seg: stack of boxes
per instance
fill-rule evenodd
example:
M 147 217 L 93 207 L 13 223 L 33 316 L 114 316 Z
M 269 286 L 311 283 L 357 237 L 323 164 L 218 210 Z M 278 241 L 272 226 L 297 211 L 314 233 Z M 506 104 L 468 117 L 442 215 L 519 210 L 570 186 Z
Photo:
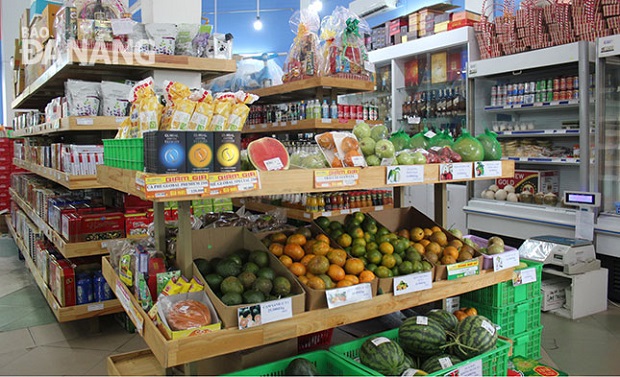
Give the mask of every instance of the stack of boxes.
M 496 285 L 468 293 L 462 296 L 460 306 L 477 308 L 478 314 L 486 317 L 499 326 L 498 334 L 513 341 L 513 355 L 538 360 L 541 356 L 541 338 L 542 334 L 541 315 L 541 307 L 542 299 L 541 284 L 542 264 L 531 261 L 525 261 L 528 267 L 516 271 L 516 275 L 513 281 L 502 282 Z M 536 279 L 532 282 L 534 275 Z
M 0 211 L 6 210 L 10 209 L 10 201 L 9 188 L 11 184 L 11 173 L 23 172 L 24 170 L 13 165 L 12 161 L 14 153 L 13 140 L 8 138 L 0 138 Z

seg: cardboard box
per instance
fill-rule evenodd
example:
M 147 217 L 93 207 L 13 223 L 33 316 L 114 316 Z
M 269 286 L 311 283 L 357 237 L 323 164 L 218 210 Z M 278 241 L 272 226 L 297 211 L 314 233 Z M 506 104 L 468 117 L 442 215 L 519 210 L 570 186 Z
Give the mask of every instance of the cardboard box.
M 469 11 L 463 11 L 459 12 L 453 12 L 451 15 L 451 21 L 469 20 L 474 21 L 479 21 L 480 19 L 480 15 Z
M 54 4 L 49 4 L 44 9 L 39 17 L 37 17 L 31 26 L 30 31 L 30 36 L 36 41 L 44 45 L 49 39 L 53 39 L 55 36 L 54 20 L 55 21 L 56 14 L 60 9 L 60 5 Z
M 560 308 L 566 303 L 566 288 L 570 286 L 570 283 L 565 279 L 558 278 L 556 279 L 548 279 L 542 280 L 541 285 L 541 292 L 543 297 L 542 302 L 542 311 L 547 311 Z
M 525 191 L 529 191 L 533 194 L 540 192 L 547 193 L 551 192 L 559 196 L 560 194 L 559 171 L 555 170 L 547 170 L 543 171 L 533 170 L 515 170 L 515 175 L 511 178 L 502 178 L 496 179 L 496 184 L 500 189 L 510 184 L 515 188 L 515 193 L 520 193 Z
M 28 25 L 32 25 L 32 21 L 33 22 L 37 16 L 41 16 L 47 6 L 51 4 L 51 5 L 62 6 L 64 2 L 63 0 L 32 0 L 29 11 L 28 20 Z
M 186 131 L 187 163 L 186 171 L 189 173 L 213 172 L 213 160 L 214 132 L 194 131 Z
M 61 307 L 76 306 L 76 297 L 75 274 L 74 267 L 70 261 L 65 259 L 57 260 L 50 260 L 49 272 L 50 288 Z
M 448 21 L 444 21 L 446 22 L 436 23 L 435 22 L 434 29 L 435 30 L 433 30 L 435 34 L 443 32 L 448 31 L 449 24 L 450 22 Z
M 401 229 L 410 229 L 414 227 L 427 228 L 431 228 L 437 225 L 446 234 L 448 242 L 457 239 L 454 235 L 436 223 L 414 207 L 407 208 L 397 208 L 389 210 L 371 212 L 368 214 L 392 232 L 396 232 Z M 447 280 L 447 266 L 438 264 L 435 266 L 434 281 Z M 477 259 L 478 263 L 477 269 L 479 274 L 483 264 L 482 256 L 477 250 L 472 261 Z
M 224 131 L 222 132 L 214 132 L 213 150 L 215 154 L 214 163 L 214 172 L 233 172 L 240 171 L 241 132 Z
M 158 316 L 158 320 L 162 325 L 166 338 L 170 340 L 178 339 L 202 334 L 219 330 L 221 329 L 221 322 L 211 302 L 203 290 L 202 292 L 193 292 L 161 297 L 157 304 Z M 188 299 L 199 301 L 207 306 L 211 315 L 212 324 L 193 329 L 175 331 L 170 329 L 163 311 L 163 306 L 168 305 L 173 305 L 176 303 Z
M 248 230 L 242 227 L 225 227 L 197 230 L 192 232 L 192 242 L 193 258 L 204 258 L 208 260 L 217 257 L 224 257 L 238 250 L 262 250 L 267 252 L 270 258 L 270 266 L 277 275 L 285 276 L 291 283 L 292 301 L 292 309 L 293 315 L 304 312 L 306 295 L 301 284 L 291 272 L 271 253 L 267 249 L 263 243 L 259 240 Z M 226 306 L 205 283 L 205 291 L 212 302 L 226 328 L 238 328 L 238 316 L 237 309 L 249 306 L 247 305 Z M 204 278 L 199 274 L 200 279 L 204 282 Z
M 399 34 L 401 30 L 401 27 L 405 27 L 408 26 L 408 19 L 404 17 L 403 17 L 390 21 L 389 20 L 388 36 L 393 36 Z
M 186 133 L 181 131 L 153 131 L 144 134 L 144 159 L 146 172 L 161 174 L 173 174 L 186 173 L 186 156 L 187 152 L 186 145 Z

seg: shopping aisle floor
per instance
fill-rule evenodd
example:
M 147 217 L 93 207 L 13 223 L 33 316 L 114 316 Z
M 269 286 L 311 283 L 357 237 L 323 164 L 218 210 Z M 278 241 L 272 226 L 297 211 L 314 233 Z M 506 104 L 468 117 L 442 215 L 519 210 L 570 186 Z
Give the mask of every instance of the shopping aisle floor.
M 93 332 L 91 319 L 62 324 L 58 324 L 22 261 L 18 260 L 16 248 L 11 239 L 0 237 L 0 375 L 107 375 L 106 362 L 109 355 L 143 349 L 147 347 L 141 337 L 126 332 L 110 316 L 100 319 L 100 332 Z M 609 311 L 578 320 L 572 321 L 543 313 L 543 361 L 567 372 L 571 375 L 620 375 L 620 359 L 617 355 L 620 344 L 620 308 L 610 305 Z M 334 332 L 334 341 L 346 341 L 351 338 L 343 332 Z M 374 323 L 379 332 L 381 324 Z

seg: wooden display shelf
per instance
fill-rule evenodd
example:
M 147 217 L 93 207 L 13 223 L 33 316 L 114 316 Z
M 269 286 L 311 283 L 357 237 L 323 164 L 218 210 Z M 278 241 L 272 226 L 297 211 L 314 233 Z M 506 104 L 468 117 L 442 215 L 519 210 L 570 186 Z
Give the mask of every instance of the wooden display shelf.
M 302 193 L 341 191 L 356 189 L 371 189 L 388 186 L 386 182 L 386 167 L 381 166 L 361 168 L 359 172 L 359 180 L 356 186 L 321 188 L 314 188 L 314 169 L 295 169 L 280 171 L 263 171 L 259 172 L 261 186 L 259 190 L 240 192 L 220 195 L 217 197 L 247 197 Z M 97 180 L 102 185 L 146 199 L 145 194 L 136 187 L 136 171 L 122 169 L 99 165 L 97 172 Z M 440 164 L 426 164 L 424 168 L 424 181 L 416 184 L 428 184 L 462 182 L 477 180 L 488 180 L 500 177 L 463 179 L 457 179 L 450 181 L 439 181 L 439 174 Z M 156 202 L 194 200 L 205 199 L 204 195 L 191 195 L 179 196 L 172 198 L 160 198 L 148 199 Z M 502 161 L 502 178 L 508 178 L 514 176 L 514 161 Z M 414 184 L 403 184 L 402 187 Z M 175 175 L 163 176 L 170 178 Z M 389 185 L 395 187 L 400 185 Z
M 166 370 L 160 365 L 150 349 L 145 350 L 131 352 L 109 356 L 107 359 L 107 371 L 109 376 L 166 376 Z
M 117 51 L 81 50 L 73 49 L 62 54 L 44 73 L 25 89 L 11 104 L 13 109 L 24 108 L 35 108 L 42 109 L 49 101 L 53 97 L 64 93 L 64 82 L 68 79 L 78 77 L 82 80 L 92 81 L 129 79 L 134 80 L 152 75 L 152 70 L 170 70 L 200 72 L 205 80 L 236 71 L 236 64 L 234 60 L 198 58 L 186 56 L 150 55 L 138 54 L 129 52 L 123 53 Z
M 360 212 L 365 213 L 390 209 L 394 209 L 394 205 L 386 205 L 357 208 L 343 210 L 339 210 L 316 212 L 309 212 L 293 208 L 283 207 L 261 202 L 251 201 L 247 201 L 243 199 L 233 199 L 233 205 L 238 207 L 245 206 L 246 210 L 261 212 L 267 212 L 278 209 L 282 209 L 286 211 L 287 218 L 303 221 L 310 222 L 322 216 L 329 217 Z
M 30 271 L 36 283 L 58 321 L 59 322 L 67 322 L 122 312 L 123 308 L 118 299 L 108 300 L 101 302 L 92 303 L 67 307 L 61 307 L 51 291 L 45 282 L 22 240 L 17 234 L 10 219 L 7 219 L 9 230 L 25 261 L 26 265 Z
M 29 171 L 49 180 L 57 183 L 71 190 L 105 188 L 106 186 L 102 185 L 97 182 L 97 175 L 70 175 L 64 172 L 22 160 L 13 158 L 13 164 L 19 167 Z
M 122 283 L 117 284 L 118 278 L 106 256 L 103 260 L 103 273 L 110 286 L 116 289 L 124 289 L 136 311 L 144 320 L 142 336 L 161 366 L 167 368 L 208 358 L 273 343 L 324 330 L 381 316 L 412 307 L 421 305 L 500 283 L 512 279 L 513 268 L 497 272 L 485 271 L 478 275 L 447 281 L 433 282 L 433 289 L 397 296 L 389 294 L 375 296 L 371 301 L 353 304 L 331 309 L 321 309 L 309 311 L 296 315 L 292 318 L 243 330 L 232 328 L 175 340 L 167 340 L 144 311 L 140 309 L 139 304 Z
M 67 242 L 58 232 L 51 228 L 51 226 L 40 217 L 36 213 L 27 202 L 22 199 L 13 189 L 8 189 L 13 200 L 31 220 L 45 235 L 65 258 L 71 258 L 98 255 L 104 255 L 108 254 L 108 250 L 103 245 L 106 241 L 96 241 L 72 243 Z
M 12 136 L 16 138 L 22 137 L 46 135 L 64 132 L 79 131 L 116 131 L 126 117 L 99 116 L 93 117 L 67 117 L 54 121 L 14 131 Z
M 356 124 L 363 122 L 372 125 L 384 123 L 381 121 L 343 120 L 327 118 L 328 119 L 307 119 L 296 121 L 279 122 L 250 125 L 246 124 L 241 133 L 273 133 L 299 131 L 327 131 L 331 130 L 346 131 L 352 130 Z
M 325 97 L 335 99 L 337 95 L 356 93 L 369 91 L 373 91 L 375 87 L 374 82 L 370 81 L 346 79 L 333 77 L 315 77 L 306 79 L 293 81 L 279 85 L 253 90 L 252 92 L 260 97 L 258 103 L 268 103 L 285 102 L 309 99 L 317 99 L 321 100 Z

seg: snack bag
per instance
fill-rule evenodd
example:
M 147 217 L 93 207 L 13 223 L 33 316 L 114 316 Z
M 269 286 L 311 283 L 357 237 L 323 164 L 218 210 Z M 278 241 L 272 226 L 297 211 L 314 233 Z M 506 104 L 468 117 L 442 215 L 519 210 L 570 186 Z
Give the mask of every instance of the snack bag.
M 188 125 L 188 130 L 203 131 L 208 129 L 212 121 L 214 113 L 214 101 L 210 92 L 203 89 L 198 89 L 193 92 L 190 98 L 196 102 L 196 106 Z
M 215 103 L 214 113 L 211 124 L 208 130 L 211 131 L 223 131 L 227 129 L 227 124 L 233 107 L 236 102 L 236 98 L 234 93 L 226 92 L 216 94 Z
M 154 91 L 153 79 L 150 77 L 139 82 L 133 87 L 131 95 L 132 103 L 130 113 L 130 118 L 132 125 L 132 130 L 135 130 L 136 135 L 132 132 L 130 137 L 141 137 L 144 132 L 154 130 L 158 130 L 159 126 L 160 118 L 163 107 Z
M 243 92 L 244 91 L 239 91 L 235 93 L 236 102 L 233 106 L 232 110 L 227 123 L 226 130 L 231 131 L 241 131 L 249 114 L 250 109 L 248 105 L 252 104 L 259 98 L 257 95 Z
M 320 26 L 320 20 L 318 14 L 314 11 L 308 9 L 304 9 L 294 13 L 289 22 L 291 29 L 296 35 L 289 52 L 284 68 L 283 82 L 302 79 L 319 75 L 320 65 L 320 52 L 319 48 L 320 44 L 319 38 L 317 34 Z
M 127 116 L 120 125 L 119 129 L 115 137 L 115 139 L 126 139 L 130 138 L 132 124 L 129 118 Z M 135 133 L 137 134 L 137 130 Z
M 160 128 L 164 130 L 187 130 L 192 115 L 196 106 L 196 102 L 190 99 L 191 91 L 186 85 L 177 82 L 165 81 L 164 84 L 166 96 L 166 106 Z

